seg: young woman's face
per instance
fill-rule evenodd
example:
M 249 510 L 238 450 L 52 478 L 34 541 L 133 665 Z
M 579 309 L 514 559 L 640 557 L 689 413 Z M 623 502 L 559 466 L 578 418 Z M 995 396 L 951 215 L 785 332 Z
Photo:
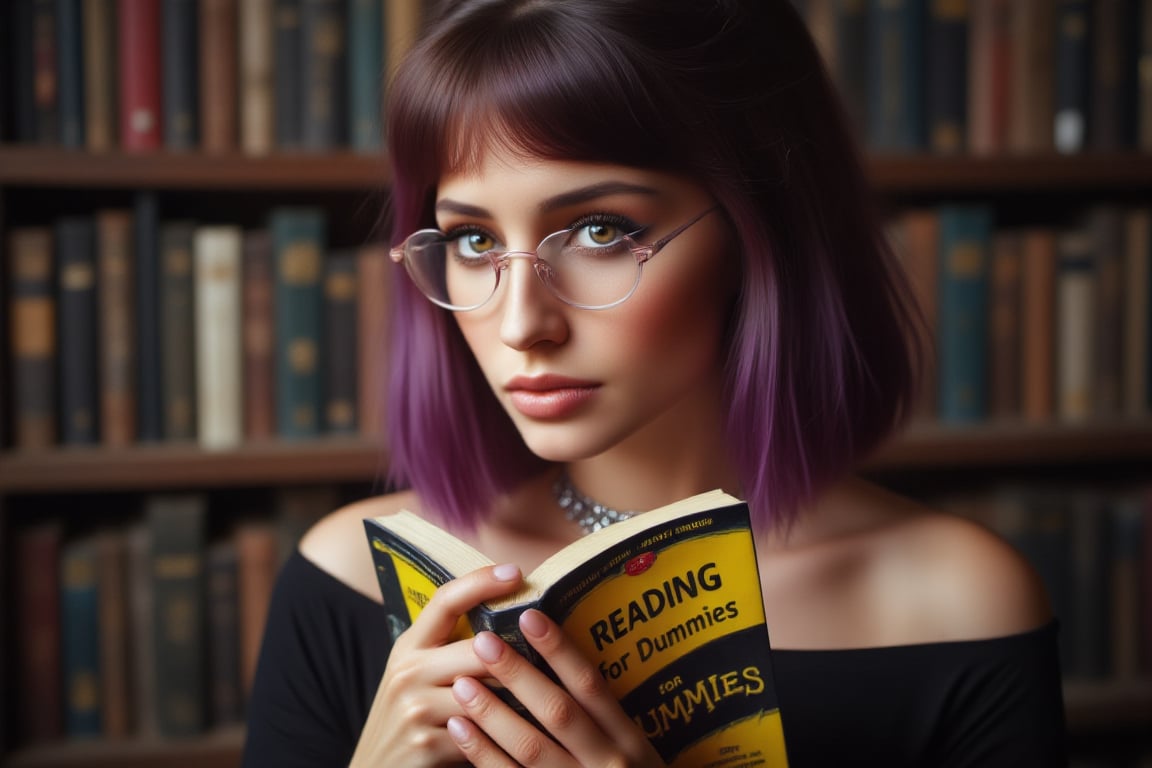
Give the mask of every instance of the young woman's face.
M 554 296 L 534 272 L 530 258 L 512 257 L 494 296 L 481 308 L 453 315 L 491 387 L 532 451 L 548 460 L 569 461 L 595 456 L 620 445 L 656 452 L 693 439 L 695 429 L 719 429 L 723 327 L 735 293 L 738 270 L 724 217 L 717 209 L 692 224 L 645 264 L 636 292 L 621 304 L 601 311 L 572 307 Z M 444 177 L 438 189 L 436 211 L 439 229 L 483 250 L 497 245 L 509 251 L 535 251 L 543 237 L 576 225 L 581 242 L 603 243 L 621 234 L 643 229 L 637 241 L 649 245 L 716 205 L 704 189 L 677 176 L 622 166 L 527 159 L 491 149 L 473 172 Z

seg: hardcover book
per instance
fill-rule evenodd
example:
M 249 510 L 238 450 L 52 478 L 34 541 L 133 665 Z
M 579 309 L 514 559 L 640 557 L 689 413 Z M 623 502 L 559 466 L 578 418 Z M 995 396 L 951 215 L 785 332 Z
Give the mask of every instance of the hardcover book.
M 549 671 L 518 630 L 518 616 L 529 608 L 539 609 L 557 622 L 586 657 L 595 663 L 626 711 L 643 730 L 665 761 L 674 766 L 725 764 L 787 766 L 784 733 L 772 674 L 768 633 L 747 504 L 714 490 L 620 522 L 568 545 L 527 575 L 524 589 L 512 596 L 480 605 L 456 629 L 459 638 L 487 629 L 497 634 L 535 664 Z M 364 520 L 390 625 L 397 634 L 412 622 L 440 584 L 492 561 L 442 529 L 407 511 Z

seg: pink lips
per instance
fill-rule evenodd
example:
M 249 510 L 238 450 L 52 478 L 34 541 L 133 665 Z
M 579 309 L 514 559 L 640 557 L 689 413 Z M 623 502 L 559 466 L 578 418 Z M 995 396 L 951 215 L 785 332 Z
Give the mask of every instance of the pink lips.
M 593 382 L 552 375 L 542 375 L 533 377 L 516 376 L 504 386 L 514 407 L 526 417 L 539 419 L 560 419 L 570 415 L 592 398 L 599 385 Z

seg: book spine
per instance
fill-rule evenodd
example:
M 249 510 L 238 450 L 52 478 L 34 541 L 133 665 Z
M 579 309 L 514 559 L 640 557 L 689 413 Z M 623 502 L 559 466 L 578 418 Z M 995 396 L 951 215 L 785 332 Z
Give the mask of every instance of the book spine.
M 1021 402 L 1024 419 L 1029 423 L 1040 424 L 1050 422 L 1055 417 L 1055 377 L 1056 273 L 1057 265 L 1055 232 L 1047 229 L 1029 229 L 1023 233 L 1021 315 Z
M 91 152 L 105 152 L 114 148 L 117 135 L 116 113 L 117 107 L 116 80 L 116 59 L 117 53 L 115 0 L 83 0 L 83 59 L 85 126 L 85 146 Z
M 261 155 L 269 153 L 275 145 L 273 89 L 273 15 L 272 0 L 245 0 L 240 6 L 238 42 L 240 46 L 239 57 L 241 75 L 240 90 L 240 112 L 241 148 L 248 154 Z
M 866 0 L 834 0 L 835 58 L 835 79 L 845 100 L 849 114 L 859 135 L 863 135 L 870 119 L 869 79 L 868 75 L 870 64 L 869 39 L 869 16 Z
M 1147 517 L 1146 504 L 1143 494 L 1131 493 L 1118 498 L 1109 509 L 1108 553 L 1105 563 L 1108 573 L 1111 608 L 1110 625 L 1111 646 L 1109 650 L 1110 667 L 1108 671 L 1112 679 L 1127 680 L 1138 679 L 1143 670 L 1141 644 L 1143 633 L 1141 624 L 1143 617 L 1142 595 L 1146 554 L 1143 547 L 1146 534 Z
M 196 225 L 190 221 L 171 221 L 163 224 L 160 232 L 161 288 L 162 391 L 163 437 L 170 441 L 193 441 L 196 437 L 197 409 L 196 396 L 193 239 Z
M 1011 4 L 1010 30 L 1009 35 L 1013 49 L 1009 87 L 1008 149 L 1015 153 L 1041 153 L 1053 150 L 1055 43 L 1054 6 L 1050 0 L 1015 0 Z
M 1020 327 L 1022 255 L 1020 238 L 1016 232 L 998 232 L 993 237 L 989 306 L 989 414 L 993 419 L 1008 420 L 1016 418 L 1020 413 L 1021 380 L 1020 375 Z
M 226 538 L 212 543 L 207 552 L 207 585 L 208 667 L 210 675 L 209 722 L 216 726 L 242 722 L 243 708 L 239 660 L 239 610 L 237 575 L 237 551 L 234 539 Z
M 1111 596 L 1108 580 L 1108 535 L 1110 527 L 1109 513 L 1106 500 L 1094 490 L 1072 495 L 1069 525 L 1069 559 L 1070 614 L 1067 618 L 1070 635 L 1067 645 L 1065 674 L 1069 677 L 1083 679 L 1103 679 L 1107 673 L 1109 665 Z
M 931 0 L 928 21 L 926 89 L 927 133 L 929 149 L 938 154 L 956 154 L 965 150 L 967 133 L 967 93 L 969 6 L 967 0 Z
M 58 93 L 59 142 L 63 147 L 80 148 L 85 147 L 85 116 L 81 0 L 56 0 L 56 14 Z
M 1138 12 L 1140 19 L 1137 46 L 1138 68 L 1136 103 L 1135 108 L 1137 113 L 1136 142 L 1139 149 L 1146 152 L 1152 151 L 1152 0 L 1141 0 Z
M 118 0 L 118 77 L 120 101 L 120 147 L 127 151 L 154 151 L 162 145 L 161 109 L 160 20 L 160 4 L 154 0 Z
M 269 440 L 276 434 L 275 345 L 275 318 L 271 235 L 266 229 L 244 231 L 243 237 L 243 264 L 242 268 L 243 314 L 242 322 L 243 334 L 244 438 L 251 441 Z
M 306 149 L 317 151 L 331 150 L 346 143 L 345 139 L 346 87 L 347 81 L 344 7 L 338 0 L 302 0 L 301 31 L 303 42 L 303 144 Z
M 1122 397 L 1123 305 L 1123 248 L 1124 226 L 1120 208 L 1110 204 L 1101 204 L 1090 210 L 1088 226 L 1095 256 L 1095 283 L 1096 329 L 1092 412 L 1098 418 L 1114 418 L 1120 414 Z
M 355 434 L 358 422 L 356 411 L 357 397 L 357 309 L 356 305 L 357 285 L 356 256 L 351 250 L 329 254 L 324 263 L 324 384 L 324 418 L 325 432 L 336 434 Z
M 200 40 L 200 109 L 202 150 L 212 153 L 226 153 L 236 150 L 238 142 L 238 103 L 237 99 L 238 51 L 238 12 L 236 0 L 200 0 L 199 9 L 202 34 Z
M 389 358 L 388 309 L 390 298 L 390 277 L 392 264 L 389 258 L 387 248 L 381 245 L 366 245 L 357 251 L 357 335 L 358 351 L 357 414 L 360 434 L 367 436 L 383 434 L 383 404 L 386 385 L 386 362 Z
M 199 142 L 198 68 L 199 28 L 197 0 L 163 0 L 161 37 L 163 44 L 161 48 L 163 125 L 164 146 L 169 150 L 186 151 L 198 148 Z
M 924 144 L 923 113 L 923 76 L 924 0 L 873 0 L 870 9 L 870 63 L 868 91 L 871 98 L 868 135 L 872 148 L 883 151 L 908 151 L 922 148 Z
M 206 700 L 206 668 L 204 586 L 205 531 L 207 512 L 206 497 L 196 494 L 181 495 L 160 495 L 148 498 L 146 514 L 152 545 L 153 592 L 155 604 L 154 625 L 158 721 L 161 736 L 181 737 L 199 734 L 205 726 Z
M 1149 352 L 1152 344 L 1152 248 L 1152 209 L 1144 208 L 1128 212 L 1125 224 L 1124 297 L 1123 412 L 1128 416 L 1145 416 L 1149 410 L 1150 367 L 1152 362 Z
M 61 442 L 70 445 L 94 444 L 99 441 L 98 360 L 97 270 L 93 221 L 87 217 L 65 217 L 56 222 L 55 234 L 57 245 L 59 270 L 57 274 L 61 350 L 60 359 L 60 389 Z
M 1090 9 L 1092 16 L 1092 39 L 1090 43 L 1091 58 L 1089 74 L 1089 126 L 1088 145 L 1091 149 L 1101 151 L 1119 151 L 1130 147 L 1131 106 L 1129 72 L 1134 78 L 1136 71 L 1132 47 L 1134 42 L 1131 31 L 1135 29 L 1134 3 L 1116 0 L 1097 0 Z
M 107 740 L 125 740 L 133 731 L 130 682 L 130 642 L 127 569 L 127 533 L 118 529 L 106 529 L 97 534 L 95 542 L 97 551 L 98 619 L 100 662 L 99 673 L 101 698 L 102 734 Z
M 320 345 L 322 329 L 322 292 L 321 281 L 325 226 L 324 213 L 317 208 L 282 208 L 274 211 L 270 223 L 276 272 L 276 349 L 277 431 L 282 438 L 309 438 L 319 434 L 321 423 Z
M 990 210 L 981 206 L 945 206 L 940 211 L 940 321 L 938 341 L 940 367 L 939 414 L 944 423 L 972 423 L 982 420 L 987 414 L 986 393 L 989 256 L 992 224 Z
M 934 209 L 910 209 L 902 214 L 900 230 L 903 249 L 903 263 L 911 284 L 916 303 L 920 310 L 924 326 L 917 330 L 931 349 L 924 352 L 920 370 L 920 386 L 912 418 L 921 422 L 933 421 L 936 415 L 937 368 L 932 341 L 937 333 L 939 308 L 938 304 L 939 282 L 939 217 Z
M 14 538 L 15 595 L 16 637 L 18 653 L 19 742 L 25 744 L 41 744 L 57 740 L 64 734 L 62 690 L 61 617 L 60 605 L 61 527 L 54 523 L 44 523 L 17 531 Z
M 134 301 L 131 212 L 125 210 L 107 209 L 96 214 L 100 276 L 99 280 L 101 353 L 100 380 L 100 420 L 102 441 L 105 445 L 121 447 L 131 444 L 136 438 L 135 359 L 135 324 L 133 316 Z
M 235 447 L 242 441 L 242 416 L 241 279 L 242 233 L 238 226 L 201 226 L 194 234 L 194 284 L 195 308 L 194 327 L 196 351 L 197 434 L 200 446 L 210 449 Z
M 301 34 L 301 0 L 274 0 L 273 13 L 274 27 L 273 36 L 273 94 L 275 135 L 277 147 L 283 150 L 299 149 L 303 142 L 303 121 L 302 76 L 303 42 Z
M 49 449 L 57 440 L 56 398 L 57 326 L 56 295 L 53 283 L 54 276 L 52 235 L 50 229 L 37 227 L 23 227 L 11 230 L 9 237 L 9 250 L 11 262 L 10 304 L 10 341 L 13 380 L 12 405 L 14 420 L 14 444 L 19 451 Z
M 33 143 L 38 141 L 37 130 L 36 27 L 32 4 L 26 2 L 12 3 L 11 30 L 10 40 L 12 61 L 12 98 L 14 114 L 14 140 L 23 143 Z
M 277 533 L 272 524 L 265 522 L 244 522 L 236 528 L 235 537 L 237 564 L 237 598 L 240 611 L 238 629 L 241 692 L 246 700 L 251 691 L 267 619 L 268 610 L 280 560 Z
M 1053 127 L 1054 144 L 1057 151 L 1065 154 L 1081 152 L 1087 144 L 1089 101 L 1089 78 L 1091 59 L 1090 38 L 1091 8 L 1088 0 L 1057 0 L 1056 9 L 1055 80 L 1055 113 Z
M 156 192 L 142 191 L 136 194 L 133 206 L 133 249 L 135 261 L 135 290 L 137 373 L 136 386 L 138 439 L 142 441 L 158 441 L 163 439 L 162 389 L 161 310 L 158 297 L 160 289 L 159 204 Z
M 87 537 L 65 543 L 61 558 L 61 592 L 63 679 L 65 694 L 65 733 L 71 738 L 99 737 L 102 732 L 100 703 L 101 697 L 97 563 L 97 553 L 94 539 Z
M 1012 0 L 972 0 L 969 36 L 970 53 L 968 73 L 968 102 L 969 130 L 967 140 L 969 150 L 975 155 L 992 155 L 1002 152 L 1006 148 L 1010 106 L 1009 93 L 1014 48 L 1011 36 L 1011 12 Z
M 131 618 L 130 629 L 132 651 L 130 675 L 132 714 L 135 736 L 142 739 L 155 738 L 159 733 L 156 683 L 157 665 L 155 651 L 155 606 L 153 584 L 151 534 L 146 517 L 133 522 L 127 533 L 128 598 Z
M 355 151 L 370 154 L 378 152 L 382 145 L 381 111 L 384 61 L 383 38 L 383 4 L 377 0 L 351 0 L 348 10 L 347 32 L 348 64 L 348 121 L 351 148 Z
M 423 0 L 389 0 L 385 4 L 385 47 L 387 58 L 387 71 L 390 75 L 395 72 L 400 63 L 417 40 L 423 24 Z
M 1095 272 L 1095 257 L 1091 236 L 1085 228 L 1078 227 L 1062 233 L 1058 238 L 1056 358 L 1058 363 L 1057 376 L 1057 414 L 1062 421 L 1079 422 L 1089 420 L 1093 414 L 1094 346 L 1096 339 Z
M 32 11 L 33 29 L 34 73 L 35 138 L 38 143 L 51 145 L 59 143 L 59 72 L 58 41 L 56 28 L 58 22 L 56 0 L 33 0 Z

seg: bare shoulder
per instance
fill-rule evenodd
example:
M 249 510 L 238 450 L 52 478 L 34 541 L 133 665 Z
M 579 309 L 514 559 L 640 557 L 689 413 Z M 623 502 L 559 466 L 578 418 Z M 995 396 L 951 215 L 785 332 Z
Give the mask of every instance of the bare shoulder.
M 301 539 L 299 548 L 304 557 L 348 586 L 376 601 L 380 600 L 379 590 L 364 530 L 363 519 L 393 514 L 402 509 L 413 509 L 416 505 L 416 496 L 409 491 L 358 501 L 328 514 L 316 523 Z
M 907 622 L 909 635 L 926 635 L 925 640 L 961 640 L 987 638 L 1014 634 L 1037 628 L 1051 619 L 1051 610 L 1042 583 L 1028 562 L 1002 538 L 976 522 L 910 503 L 874 541 L 879 556 L 875 560 L 879 587 L 889 592 L 885 603 L 896 606 L 893 613 Z

